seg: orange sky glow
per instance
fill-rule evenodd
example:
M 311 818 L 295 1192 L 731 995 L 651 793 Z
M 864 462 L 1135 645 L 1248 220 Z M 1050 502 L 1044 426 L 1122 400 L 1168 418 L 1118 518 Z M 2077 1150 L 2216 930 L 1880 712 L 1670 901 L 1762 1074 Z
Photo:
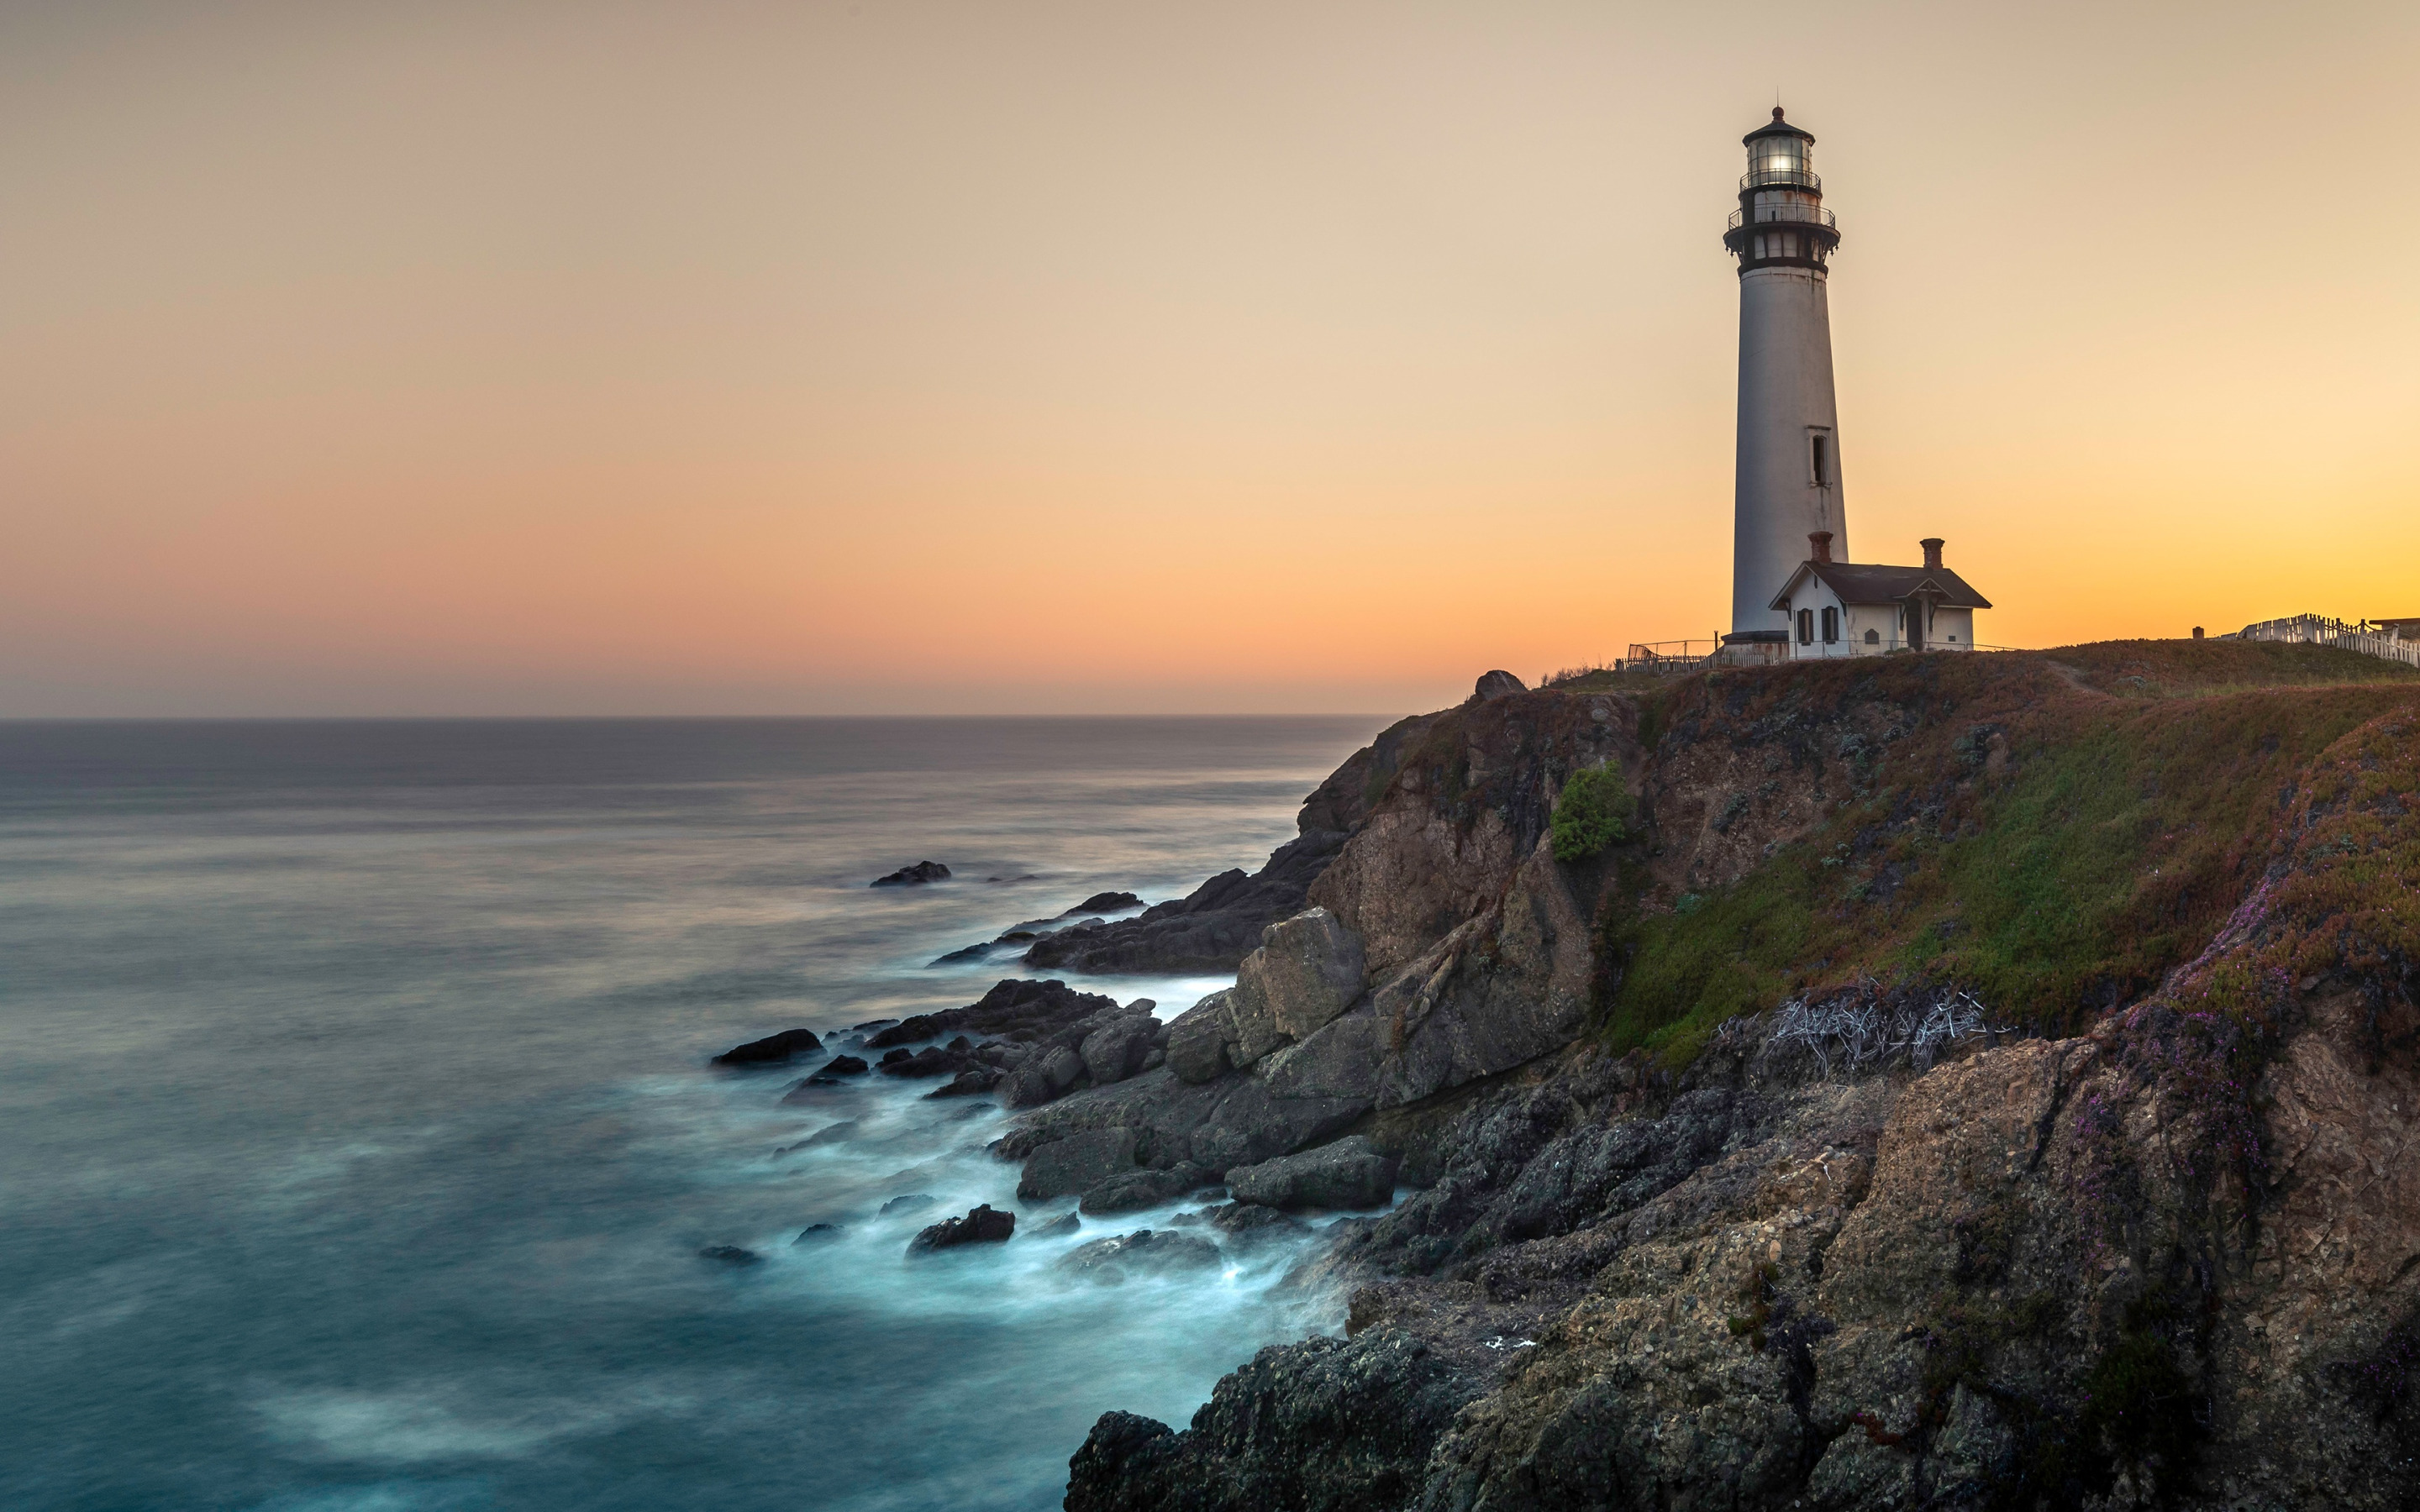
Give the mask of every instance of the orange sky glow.
M 0 715 L 1413 711 L 1453 701 L 1488 667 L 1537 673 L 1725 627 L 1737 285 L 1719 239 L 1748 131 L 1780 97 L 1807 130 L 1844 237 L 1830 282 L 1851 549 L 1856 560 L 1912 561 L 1925 534 L 1994 603 L 1978 635 L 2010 646 L 2229 629 L 2274 614 L 2420 615 L 2420 200 L 2403 185 L 2420 6 L 848 5 L 10 5 L 0 29 Z

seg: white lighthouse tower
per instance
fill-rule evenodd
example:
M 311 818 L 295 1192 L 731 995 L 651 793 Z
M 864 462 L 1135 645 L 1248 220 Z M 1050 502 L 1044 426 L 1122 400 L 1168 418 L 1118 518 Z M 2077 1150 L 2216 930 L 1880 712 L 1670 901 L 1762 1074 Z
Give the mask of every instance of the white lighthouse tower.
M 1787 655 L 1790 616 L 1773 606 L 1776 594 L 1807 556 L 1810 534 L 1827 531 L 1840 561 L 1851 560 L 1840 481 L 1841 469 L 1828 319 L 1826 262 L 1839 239 L 1811 163 L 1812 134 L 1786 122 L 1778 105 L 1770 123 L 1744 138 L 1748 162 L 1724 243 L 1738 260 L 1741 298 L 1731 632 L 1724 638 L 1726 660 L 1778 659 Z

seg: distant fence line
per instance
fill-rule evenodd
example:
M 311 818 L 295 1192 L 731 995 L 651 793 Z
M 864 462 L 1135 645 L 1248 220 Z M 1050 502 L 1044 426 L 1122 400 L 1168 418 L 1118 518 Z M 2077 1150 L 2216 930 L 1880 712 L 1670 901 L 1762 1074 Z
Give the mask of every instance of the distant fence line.
M 2306 614 L 2257 623 L 2224 639 L 2309 643 L 2335 646 L 2420 668 L 2420 640 L 2371 628 L 2366 622 L 2346 622 L 2314 614 Z

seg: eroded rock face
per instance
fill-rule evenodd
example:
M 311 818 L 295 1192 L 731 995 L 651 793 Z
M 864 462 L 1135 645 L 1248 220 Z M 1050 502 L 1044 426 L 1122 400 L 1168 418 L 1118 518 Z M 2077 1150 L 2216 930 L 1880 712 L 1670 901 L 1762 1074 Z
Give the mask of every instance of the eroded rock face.
M 1242 962 L 1229 1003 L 1239 1032 L 1240 1064 L 1248 1063 L 1281 1041 L 1303 1040 L 1342 1013 L 1362 993 L 1364 952 L 1358 937 L 1325 908 L 1313 907 L 1265 929 L 1259 948 Z
M 1016 1214 L 998 1211 L 987 1205 L 978 1206 L 962 1218 L 952 1218 L 920 1231 L 910 1242 L 907 1254 L 913 1257 L 976 1243 L 1004 1242 L 1014 1235 Z

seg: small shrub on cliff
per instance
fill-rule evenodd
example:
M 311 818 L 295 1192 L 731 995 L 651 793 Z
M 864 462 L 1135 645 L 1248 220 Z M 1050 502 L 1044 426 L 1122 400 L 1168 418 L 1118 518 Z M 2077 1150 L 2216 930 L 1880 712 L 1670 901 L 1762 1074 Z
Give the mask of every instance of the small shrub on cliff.
M 1606 764 L 1576 771 L 1566 782 L 1553 814 L 1550 826 L 1553 853 L 1559 861 L 1573 862 L 1590 857 L 1628 838 L 1628 822 L 1635 810 L 1635 800 L 1628 792 L 1620 762 L 1611 760 Z

